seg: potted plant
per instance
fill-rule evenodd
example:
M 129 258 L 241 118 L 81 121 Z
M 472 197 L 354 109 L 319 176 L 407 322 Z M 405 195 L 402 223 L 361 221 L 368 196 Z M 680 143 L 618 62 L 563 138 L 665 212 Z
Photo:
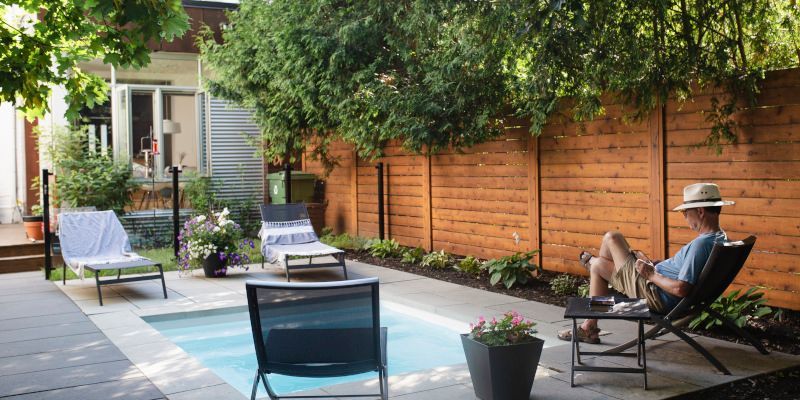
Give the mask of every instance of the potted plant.
M 489 322 L 480 316 L 476 324 L 470 324 L 470 333 L 460 335 L 476 397 L 485 400 L 509 400 L 529 398 L 533 382 L 544 343 L 542 339 L 535 337 L 534 322 L 524 320 L 518 313 L 509 311 L 499 320 L 494 318 Z
M 42 209 L 41 205 L 37 203 L 32 206 L 30 215 L 23 215 L 23 224 L 28 238 L 32 240 L 43 240 L 44 235 L 43 232 L 43 224 Z
M 206 277 L 221 277 L 226 275 L 228 267 L 239 267 L 246 268 L 245 264 L 249 263 L 248 248 L 255 248 L 252 240 L 245 239 L 240 225 L 227 218 L 230 211 L 226 208 L 221 212 L 198 215 L 186 221 L 182 230 L 179 235 L 180 247 L 178 260 L 179 266 L 183 271 L 188 271 L 192 268 L 202 265 Z

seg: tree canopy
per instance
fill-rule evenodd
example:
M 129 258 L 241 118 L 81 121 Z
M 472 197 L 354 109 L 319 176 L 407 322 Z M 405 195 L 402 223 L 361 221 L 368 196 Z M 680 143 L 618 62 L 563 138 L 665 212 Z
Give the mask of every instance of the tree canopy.
M 505 1 L 475 0 L 337 1 L 243 0 L 239 9 L 229 15 L 231 25 L 223 34 L 223 43 L 215 43 L 209 35 L 201 45 L 204 59 L 216 73 L 207 83 L 212 93 L 254 109 L 268 147 L 266 156 L 281 158 L 291 148 L 313 148 L 325 159 L 326 143 L 337 138 L 354 144 L 362 155 L 378 154 L 384 141 L 397 138 L 410 151 L 435 151 L 445 146 L 466 147 L 493 138 L 509 109 L 532 121 L 532 133 L 536 134 L 565 98 L 571 99 L 572 118 L 585 121 L 603 113 L 601 94 L 609 93 L 634 107 L 633 116 L 642 116 L 665 101 L 670 92 L 686 99 L 698 88 L 721 84 L 733 94 L 717 103 L 719 123 L 709 136 L 708 143 L 736 139 L 727 120 L 741 98 L 752 100 L 765 70 L 800 65 L 800 11 L 795 1 L 737 0 L 511 0 Z
M 103 102 L 107 97 L 107 86 L 103 80 L 78 68 L 78 62 L 99 59 L 108 64 L 128 68 L 139 68 L 150 63 L 148 41 L 171 40 L 188 30 L 188 19 L 180 0 L 165 0 L 161 1 L 139 0 L 124 1 L 112 0 L 0 0 L 0 101 L 15 102 L 29 117 L 40 116 L 48 110 L 48 99 L 52 85 L 64 85 L 68 93 L 66 100 L 68 105 L 67 118 L 74 118 L 82 106 Z

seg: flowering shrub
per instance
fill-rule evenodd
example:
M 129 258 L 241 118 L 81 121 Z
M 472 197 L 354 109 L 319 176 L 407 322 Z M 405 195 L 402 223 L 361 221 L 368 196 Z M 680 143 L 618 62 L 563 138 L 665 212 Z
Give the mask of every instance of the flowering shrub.
M 227 218 L 230 213 L 226 207 L 222 212 L 196 216 L 187 220 L 179 235 L 180 247 L 178 263 L 180 268 L 184 271 L 202 264 L 205 259 L 213 254 L 217 254 L 221 261 L 227 261 L 226 266 L 243 267 L 250 262 L 247 252 L 247 247 L 254 248 L 253 240 L 245 239 L 241 227 L 237 223 Z
M 532 341 L 535 337 L 536 330 L 532 328 L 536 325 L 534 321 L 525 321 L 521 315 L 514 311 L 510 311 L 505 313 L 500 320 L 493 318 L 488 322 L 482 317 L 478 318 L 477 324 L 470 324 L 470 329 L 469 338 L 475 340 L 488 346 L 498 346 L 507 345 Z

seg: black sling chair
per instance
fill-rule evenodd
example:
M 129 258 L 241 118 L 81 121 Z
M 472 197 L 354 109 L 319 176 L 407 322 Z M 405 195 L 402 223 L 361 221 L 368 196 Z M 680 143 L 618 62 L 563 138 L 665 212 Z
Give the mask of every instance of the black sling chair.
M 691 293 L 680 301 L 668 314 L 662 315 L 651 311 L 652 319 L 656 326 L 645 333 L 645 340 L 658 337 L 668 333 L 674 333 L 703 356 L 721 372 L 726 375 L 731 375 L 730 371 L 716 358 L 707 350 L 680 329 L 685 326 L 699 314 L 705 312 L 722 321 L 724 325 L 749 342 L 762 354 L 769 354 L 765 347 L 749 333 L 735 325 L 732 321 L 710 308 L 715 301 L 733 281 L 743 266 L 753 247 L 756 240 L 756 236 L 751 236 L 741 241 L 733 241 L 716 243 Z M 605 351 L 604 353 L 619 353 L 636 345 L 636 339 Z
M 256 398 L 259 381 L 263 380 L 264 387 L 271 399 L 286 398 L 333 397 L 379 397 L 388 400 L 388 370 L 386 354 L 387 328 L 380 326 L 378 282 L 377 278 L 315 283 L 298 283 L 255 281 L 246 281 L 246 289 L 250 319 L 258 365 L 250 399 Z M 329 377 L 353 375 L 371 371 L 378 373 L 379 393 L 369 394 L 318 396 L 280 396 L 273 390 L 268 379 L 269 374 L 305 377 Z

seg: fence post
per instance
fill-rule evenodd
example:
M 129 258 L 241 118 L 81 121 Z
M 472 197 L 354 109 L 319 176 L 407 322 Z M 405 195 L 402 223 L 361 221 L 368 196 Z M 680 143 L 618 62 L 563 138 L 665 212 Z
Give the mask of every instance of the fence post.
M 528 152 L 528 211 L 529 217 L 528 226 L 528 233 L 531 250 L 541 249 L 541 241 L 540 228 L 541 224 L 540 211 L 540 171 L 538 146 L 539 136 L 528 135 L 528 144 L 527 148 Z M 534 256 L 538 266 L 542 266 L 542 254 L 541 251 Z
M 179 180 L 178 174 L 182 171 L 179 165 L 173 165 L 170 169 L 172 176 L 172 185 L 173 231 L 173 236 L 174 254 L 177 260 L 179 252 L 179 213 L 180 203 Z
M 665 189 L 665 146 L 666 120 L 666 104 L 659 103 L 651 113 L 649 120 L 649 143 L 648 147 L 649 159 L 649 184 L 650 221 L 651 259 L 666 259 Z
M 379 239 L 384 240 L 385 236 L 384 235 L 385 230 L 384 227 L 384 192 L 383 169 L 383 162 L 378 162 L 375 167 L 377 171 L 377 192 L 378 200 L 377 198 L 378 210 L 378 227 Z
M 424 156 L 423 162 L 422 181 L 422 227 L 423 231 L 422 238 L 422 246 L 427 253 L 433 251 L 432 226 L 432 207 L 431 176 L 431 157 L 426 146 L 423 152 Z
M 284 179 L 285 199 L 285 203 L 289 205 L 292 201 L 291 196 L 291 172 L 292 168 L 291 164 L 287 162 L 284 166 Z
M 49 190 L 49 173 L 48 169 L 42 169 L 40 178 L 42 202 L 43 220 L 44 249 L 45 265 L 45 279 L 49 281 L 52 268 L 51 241 L 50 232 Z

